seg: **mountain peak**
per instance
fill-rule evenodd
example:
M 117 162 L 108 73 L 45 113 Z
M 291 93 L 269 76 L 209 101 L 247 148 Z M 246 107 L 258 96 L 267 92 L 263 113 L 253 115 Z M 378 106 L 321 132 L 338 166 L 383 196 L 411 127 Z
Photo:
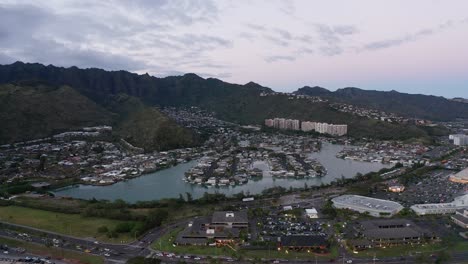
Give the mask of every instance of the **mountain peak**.
M 182 76 L 186 78 L 199 79 L 204 79 L 198 75 L 194 73 L 187 73 Z
M 292 93 L 296 94 L 301 95 L 318 96 L 328 94 L 332 92 L 327 89 L 319 86 L 309 87 L 311 86 L 305 86 L 303 87 L 298 89 L 298 90 Z
M 252 81 L 251 81 L 247 83 L 243 86 L 250 87 L 264 87 L 259 84 Z

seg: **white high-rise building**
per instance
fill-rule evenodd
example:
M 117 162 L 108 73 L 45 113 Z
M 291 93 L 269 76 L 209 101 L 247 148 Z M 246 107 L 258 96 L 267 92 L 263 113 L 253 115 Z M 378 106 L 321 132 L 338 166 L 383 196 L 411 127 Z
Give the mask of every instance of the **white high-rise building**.
M 463 146 L 468 145 L 468 135 L 461 134 L 458 134 L 454 135 L 450 135 L 449 139 L 453 140 L 454 145 L 461 146 Z
M 298 120 L 289 119 L 288 122 L 288 129 L 295 130 L 300 130 L 300 121 Z
M 265 119 L 265 124 L 266 126 L 284 130 L 301 130 L 305 132 L 312 131 L 316 131 L 322 134 L 328 134 L 336 136 L 342 136 L 347 134 L 347 125 L 339 125 L 324 123 L 320 123 L 308 121 L 304 121 L 302 122 L 296 119 L 275 118 L 273 119 Z
M 342 136 L 347 134 L 347 125 L 329 125 L 329 134 L 331 135 Z
M 314 122 L 307 121 L 303 121 L 301 124 L 301 130 L 305 132 L 314 131 L 316 130 L 316 123 Z
M 270 127 L 274 127 L 274 120 L 272 119 L 266 119 L 265 122 L 265 126 Z
M 324 134 L 329 132 L 328 126 L 330 125 L 327 123 L 317 123 L 316 126 L 316 130 L 319 134 L 320 133 Z

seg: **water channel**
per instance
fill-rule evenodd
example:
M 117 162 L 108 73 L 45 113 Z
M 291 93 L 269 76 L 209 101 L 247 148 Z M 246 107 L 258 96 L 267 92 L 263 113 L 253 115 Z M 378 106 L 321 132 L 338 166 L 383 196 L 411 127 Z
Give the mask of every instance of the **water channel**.
M 325 184 L 342 177 L 349 178 L 354 176 L 358 173 L 366 173 L 379 170 L 390 166 L 385 164 L 353 161 L 336 158 L 336 154 L 344 148 L 344 145 L 335 145 L 323 142 L 321 152 L 311 153 L 311 157 L 317 159 L 327 170 L 327 175 L 320 178 L 295 179 L 289 178 L 284 179 L 274 178 L 265 173 L 262 179 L 255 181 L 250 180 L 247 184 L 239 186 L 228 186 L 208 188 L 200 185 L 194 185 L 183 181 L 184 173 L 192 167 L 196 165 L 198 161 L 193 161 L 162 170 L 125 181 L 119 182 L 115 184 L 106 186 L 76 185 L 58 190 L 54 193 L 59 196 L 66 196 L 85 199 L 105 199 L 109 200 L 122 199 L 128 202 L 156 200 L 164 198 L 177 198 L 181 194 L 188 192 L 192 194 L 193 198 L 199 198 L 206 192 L 212 193 L 217 192 L 229 195 L 235 194 L 241 192 L 253 194 L 261 193 L 265 189 L 277 186 L 281 186 L 286 188 L 293 187 L 303 187 L 305 182 L 309 186 Z M 261 169 L 267 169 L 268 165 L 260 162 L 253 165 Z

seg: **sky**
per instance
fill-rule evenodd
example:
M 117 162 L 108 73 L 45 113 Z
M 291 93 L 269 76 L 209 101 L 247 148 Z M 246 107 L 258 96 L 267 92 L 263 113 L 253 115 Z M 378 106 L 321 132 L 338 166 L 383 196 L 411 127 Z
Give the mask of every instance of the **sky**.
M 345 87 L 357 87 L 370 90 L 396 90 L 400 92 L 430 94 L 448 97 L 468 97 L 468 0 L 391 0 L 355 0 L 351 1 L 319 0 L 233 0 L 229 1 L 199 0 L 114 0 L 90 1 L 52 0 L 44 1 L 0 0 L 0 64 L 8 64 L 16 61 L 33 62 L 67 67 L 76 66 L 83 68 L 95 67 L 110 70 L 126 70 L 142 74 L 147 73 L 158 77 L 195 73 L 206 78 L 210 77 L 241 84 L 253 81 L 276 91 L 291 92 L 303 86 L 320 86 L 333 90 Z

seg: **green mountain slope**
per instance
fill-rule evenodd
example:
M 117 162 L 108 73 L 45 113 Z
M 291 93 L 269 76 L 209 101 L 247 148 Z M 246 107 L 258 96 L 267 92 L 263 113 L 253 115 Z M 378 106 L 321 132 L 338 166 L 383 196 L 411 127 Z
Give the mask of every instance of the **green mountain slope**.
M 55 85 L 68 85 L 75 88 L 82 94 L 99 104 L 119 114 L 120 120 L 134 109 L 141 109 L 141 105 L 152 106 L 197 106 L 214 112 L 222 119 L 243 124 L 261 124 L 265 118 L 278 117 L 287 117 L 335 123 L 344 123 L 350 126 L 349 132 L 353 136 L 359 136 L 385 138 L 399 138 L 404 139 L 427 136 L 427 132 L 420 128 L 412 126 L 382 123 L 335 111 L 326 103 L 312 103 L 307 100 L 289 100 L 287 95 L 259 96 L 263 92 L 271 92 L 272 90 L 252 82 L 245 85 L 230 84 L 217 79 L 204 79 L 194 74 L 188 74 L 163 78 L 158 78 L 147 75 L 139 75 L 123 71 L 110 72 L 99 69 L 79 69 L 75 67 L 67 68 L 17 62 L 13 64 L 0 66 L 0 83 L 37 80 Z M 319 87 L 311 88 L 322 95 L 328 94 L 327 90 Z
M 197 140 L 190 130 L 178 126 L 155 108 L 146 107 L 129 113 L 119 124 L 116 129 L 116 133 L 131 144 L 148 150 L 163 150 L 193 146 L 197 144 Z
M 0 120 L 1 124 L 0 133 L 0 143 L 8 143 L 44 137 L 60 132 L 87 126 L 110 124 L 113 117 L 111 113 L 68 86 L 50 87 L 41 85 L 37 86 L 19 86 L 5 84 L 7 85 L 0 85 Z
M 122 94 L 110 96 L 103 107 L 68 86 L 53 87 L 44 85 L 37 85 L 37 82 L 29 82 L 29 86 L 23 86 L 8 84 L 0 85 L 0 144 L 10 143 L 46 137 L 56 133 L 77 129 L 88 126 L 105 125 L 114 125 L 114 133 L 117 138 L 123 138 L 134 145 L 148 151 L 157 150 L 163 150 L 193 146 L 199 142 L 190 130 L 180 127 L 169 119 L 156 109 L 147 107 L 137 98 Z
M 303 87 L 294 93 L 313 96 L 321 96 L 336 101 L 355 105 L 365 107 L 373 108 L 388 112 L 397 113 L 405 117 L 420 118 L 439 121 L 453 120 L 457 118 L 468 119 L 468 104 L 451 100 L 441 97 L 417 94 L 411 94 L 401 93 L 394 91 L 380 91 L 364 90 L 357 88 L 347 88 L 339 89 L 334 92 L 329 91 L 323 88 L 315 87 Z

